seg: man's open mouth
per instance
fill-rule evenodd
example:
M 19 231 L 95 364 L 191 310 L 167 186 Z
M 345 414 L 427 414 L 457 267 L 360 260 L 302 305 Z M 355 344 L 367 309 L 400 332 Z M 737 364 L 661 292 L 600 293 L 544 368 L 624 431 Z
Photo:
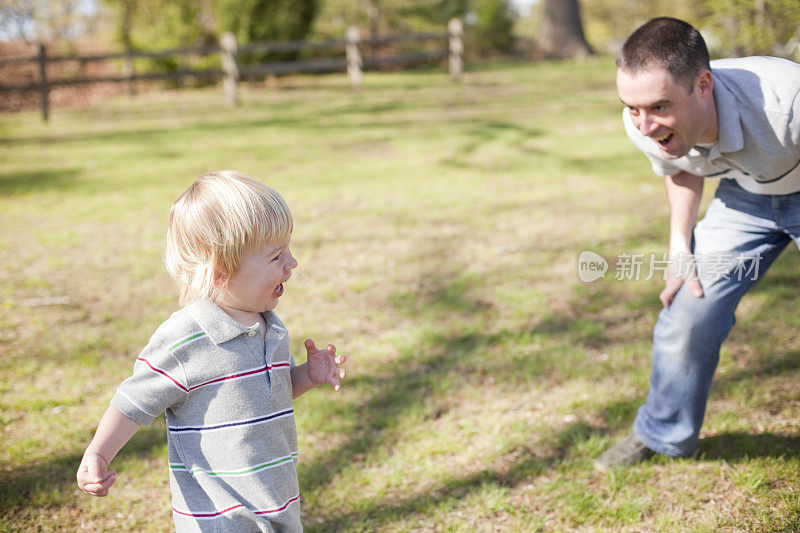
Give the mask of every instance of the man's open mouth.
M 658 143 L 663 147 L 669 144 L 674 134 L 673 133 L 669 133 L 659 137 L 650 137 Z

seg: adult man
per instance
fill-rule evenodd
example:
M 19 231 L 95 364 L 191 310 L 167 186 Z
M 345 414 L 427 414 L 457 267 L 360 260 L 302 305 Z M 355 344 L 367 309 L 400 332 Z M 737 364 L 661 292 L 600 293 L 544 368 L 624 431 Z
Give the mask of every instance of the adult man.
M 696 449 L 712 377 L 718 363 L 720 346 L 735 322 L 734 312 L 743 294 L 758 280 L 791 240 L 800 245 L 800 65 L 777 58 L 755 57 L 709 61 L 707 48 L 700 33 L 692 26 L 675 18 L 659 17 L 644 24 L 628 38 L 617 61 L 617 89 L 624 105 L 623 120 L 630 139 L 648 157 L 656 174 L 664 176 L 670 212 L 669 266 L 666 286 L 659 296 L 664 306 L 655 327 L 651 387 L 645 404 L 639 410 L 630 435 L 604 453 L 594 464 L 601 472 L 616 465 L 637 463 L 656 453 L 674 457 L 690 456 Z M 704 219 L 695 226 L 705 177 L 722 178 Z

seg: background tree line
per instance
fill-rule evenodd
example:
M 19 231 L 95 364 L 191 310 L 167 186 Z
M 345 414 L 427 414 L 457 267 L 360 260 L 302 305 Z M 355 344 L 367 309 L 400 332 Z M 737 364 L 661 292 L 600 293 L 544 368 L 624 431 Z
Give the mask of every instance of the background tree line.
M 112 34 L 124 47 L 153 49 L 213 43 L 223 31 L 232 31 L 240 43 L 269 40 L 341 38 L 349 25 L 358 25 L 364 35 L 434 31 L 441 31 L 451 17 L 463 18 L 467 26 L 471 52 L 483 55 L 524 50 L 545 57 L 583 56 L 598 51 L 614 53 L 624 38 L 638 25 L 655 15 L 669 15 L 683 18 L 701 28 L 715 55 L 793 55 L 800 36 L 800 0 L 673 0 L 668 7 L 655 0 L 591 0 L 366 0 L 0 0 L 0 38 L 18 37 L 30 41 L 71 42 L 88 33 Z

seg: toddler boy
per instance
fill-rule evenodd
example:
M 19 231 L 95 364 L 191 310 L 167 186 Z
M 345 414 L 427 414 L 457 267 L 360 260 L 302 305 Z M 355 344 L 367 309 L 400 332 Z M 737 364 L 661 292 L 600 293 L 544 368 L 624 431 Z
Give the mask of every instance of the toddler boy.
M 298 447 L 292 400 L 320 384 L 331 383 L 338 392 L 345 356 L 336 356 L 333 344 L 319 351 L 311 339 L 306 339 L 307 362 L 297 367 L 290 352 L 288 331 L 273 312 L 293 269 L 298 265 L 289 248 L 293 224 L 289 208 L 276 191 L 240 172 L 223 170 L 202 176 L 177 199 L 170 210 L 166 257 L 167 270 L 180 287 L 182 308 L 161 324 L 134 364 L 133 374 L 119 386 L 84 455 L 77 474 L 78 487 L 90 494 L 104 497 L 116 479 L 116 472 L 108 470 L 108 464 L 142 425 L 149 425 L 161 412 L 166 414 L 169 468 L 176 531 L 301 531 L 298 479 L 296 469 Z

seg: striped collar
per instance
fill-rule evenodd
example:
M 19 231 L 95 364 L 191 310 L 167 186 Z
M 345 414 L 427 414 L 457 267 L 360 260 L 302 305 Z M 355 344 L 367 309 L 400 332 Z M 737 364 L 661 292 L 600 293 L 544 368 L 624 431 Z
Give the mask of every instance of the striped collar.
M 212 301 L 203 300 L 189 304 L 188 309 L 191 315 L 213 343 L 218 345 L 233 339 L 252 330 L 254 328 L 242 325 L 231 317 Z M 268 328 L 274 325 L 285 331 L 285 327 L 271 310 L 262 314 Z

